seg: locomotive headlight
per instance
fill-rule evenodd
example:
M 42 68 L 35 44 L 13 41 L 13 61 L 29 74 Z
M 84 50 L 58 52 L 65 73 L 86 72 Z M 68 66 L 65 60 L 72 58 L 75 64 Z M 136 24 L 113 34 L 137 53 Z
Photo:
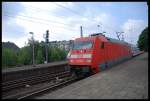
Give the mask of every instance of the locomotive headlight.
M 90 60 L 86 60 L 86 62 L 90 63 L 92 61 Z
M 92 54 L 77 54 L 79 55 L 75 54 L 73 54 L 69 57 L 72 58 L 91 58 L 92 56 Z
M 70 60 L 70 62 L 75 62 L 72 60 Z
M 70 58 L 77 58 L 78 55 L 71 55 Z
M 92 54 L 83 54 L 82 58 L 92 58 Z
M 67 56 L 67 58 L 68 60 L 71 54 L 70 50 Z

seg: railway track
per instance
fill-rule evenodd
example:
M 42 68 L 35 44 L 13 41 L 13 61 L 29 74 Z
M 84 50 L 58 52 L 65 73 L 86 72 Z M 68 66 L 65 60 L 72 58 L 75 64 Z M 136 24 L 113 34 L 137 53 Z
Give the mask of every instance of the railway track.
M 39 95 L 45 94 L 47 92 L 54 91 L 52 90 L 59 89 L 61 87 L 65 86 L 74 82 L 78 79 L 74 78 L 71 78 L 68 80 L 66 80 L 62 82 L 51 85 L 49 85 L 45 87 L 37 89 L 34 91 L 23 96 L 21 96 L 16 99 L 20 99 L 18 100 L 22 99 L 26 99 L 33 98 Z
M 67 71 L 63 71 L 65 72 L 57 73 L 46 73 L 42 75 L 37 75 L 26 78 L 23 78 L 18 80 L 10 81 L 2 83 L 2 91 L 5 92 L 16 88 L 23 87 L 26 85 L 31 85 L 43 82 L 50 80 L 54 80 L 56 76 L 57 77 L 61 78 L 64 76 L 70 75 L 68 74 L 71 72 Z M 63 73 L 63 76 L 62 75 Z
M 27 78 L 35 75 L 39 75 L 43 74 L 42 75 L 48 72 L 49 73 L 55 73 L 68 70 L 69 69 L 67 63 L 68 62 L 62 61 L 58 62 L 55 62 L 46 64 L 42 64 L 34 66 L 33 65 L 20 67 L 9 68 L 2 70 L 2 82 L 5 82 L 12 81 L 24 78 Z
M 23 97 L 24 98 L 27 96 L 35 94 L 36 92 L 43 91 L 43 89 L 46 89 L 51 87 L 52 86 L 58 85 L 58 84 L 63 82 L 67 82 L 65 79 L 69 78 L 71 76 L 69 71 L 65 72 L 63 72 L 61 73 L 55 74 L 55 76 L 48 77 L 47 79 L 40 79 L 36 80 L 39 81 L 35 83 L 35 80 L 31 81 L 33 80 L 30 81 L 34 83 L 31 85 L 28 84 L 29 81 L 28 80 L 20 83 L 25 84 L 23 83 L 30 85 L 27 87 L 22 87 L 14 89 L 11 89 L 3 91 L 2 96 L 3 99 L 18 99 Z M 15 85 L 15 84 L 14 82 L 15 87 L 21 84 L 19 84 L 19 83 Z
M 36 85 L 30 87 L 25 89 L 18 89 L 18 91 L 17 91 L 10 92 L 12 93 L 6 96 L 3 96 L 3 99 L 20 99 L 33 98 L 33 97 L 38 95 L 38 94 L 40 95 L 48 91 L 58 89 L 58 88 L 70 83 L 76 80 L 75 78 L 71 78 L 67 80 L 58 81 L 54 82 L 49 82 L 43 83 Z
M 70 70 L 67 64 L 64 62 L 65 63 L 58 64 L 54 64 L 48 67 L 43 67 L 45 68 L 40 67 L 27 70 L 23 70 L 15 72 L 14 71 L 10 72 L 5 72 L 4 75 L 2 73 L 2 99 L 21 99 L 32 98 L 36 95 L 40 94 L 40 95 L 44 93 L 45 92 L 57 89 L 60 87 L 67 85 L 75 81 L 82 79 L 83 78 L 76 78 L 76 77 L 71 75 Z M 22 76 L 20 77 L 16 78 L 18 77 L 16 76 Z
M 30 95 L 31 93 L 31 95 L 38 91 L 40 91 L 47 88 L 50 88 L 50 86 L 58 85 L 58 83 L 66 82 L 66 78 L 69 78 L 71 75 L 69 68 L 66 63 L 67 62 L 57 62 L 55 63 L 50 63 L 49 65 L 45 65 L 44 63 L 43 68 L 41 64 L 40 66 L 42 67 L 36 67 L 27 69 L 23 68 L 25 70 L 19 69 L 21 70 L 14 70 L 16 69 L 6 72 L 2 72 L 2 99 L 13 99 L 13 98 L 17 99 L 23 96 Z

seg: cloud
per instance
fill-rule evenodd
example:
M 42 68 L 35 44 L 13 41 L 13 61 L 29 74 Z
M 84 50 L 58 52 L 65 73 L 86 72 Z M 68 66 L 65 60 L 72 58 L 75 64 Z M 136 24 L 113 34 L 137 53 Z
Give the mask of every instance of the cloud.
M 23 37 L 25 34 L 25 30 L 23 26 L 21 26 L 17 23 L 16 22 L 16 18 L 18 14 L 24 10 L 24 9 L 21 4 L 13 2 L 3 2 L 2 5 L 2 41 L 10 41 L 16 43 L 20 46 L 20 45 L 23 46 L 23 43 L 22 45 L 20 44 L 24 41 L 20 38 L 24 38 Z M 11 16 L 13 17 L 9 17 L 6 15 L 10 15 L 10 11 L 11 12 Z M 18 41 L 19 39 L 19 43 Z
M 99 14 L 94 16 L 93 19 L 91 19 L 85 23 L 86 26 L 87 22 L 88 22 L 89 25 L 86 27 L 88 27 L 87 32 L 91 33 L 95 33 L 99 32 L 103 33 L 101 32 L 107 32 L 104 34 L 108 37 L 116 38 L 115 37 L 115 33 L 117 24 L 114 16 L 111 15 L 107 13 L 99 13 Z M 99 25 L 100 25 L 100 27 L 96 26 Z
M 42 3 L 37 3 L 33 2 L 29 3 L 25 3 L 25 4 L 21 2 L 22 3 L 8 2 L 4 2 L 2 5 L 2 34 L 2 41 L 8 41 L 15 42 L 19 47 L 23 47 L 24 46 L 24 42 L 28 40 L 26 39 L 29 38 L 28 34 L 31 30 L 32 31 L 35 33 L 35 37 L 36 39 L 41 41 L 43 38 L 43 31 L 47 31 L 46 30 L 51 28 L 51 26 L 44 25 L 39 23 L 34 23 L 31 21 L 29 21 L 34 19 L 32 19 L 23 17 L 21 16 L 20 18 L 20 15 L 24 14 L 28 16 L 28 15 L 32 17 L 33 15 L 33 17 L 37 16 L 41 18 L 47 20 L 45 19 L 49 18 L 48 14 L 45 14 L 45 12 L 42 12 L 44 14 L 41 14 L 41 9 L 40 8 L 40 12 L 31 12 L 31 9 L 27 7 L 26 9 L 25 6 L 27 4 L 32 4 L 32 6 L 41 7 L 41 8 L 46 10 L 48 7 L 48 10 L 53 10 L 57 7 L 58 9 L 59 7 L 55 5 L 52 5 L 52 3 L 45 3 L 47 2 L 40 4 Z M 51 20 L 54 21 L 56 20 L 60 22 L 60 23 L 63 22 L 62 19 L 57 18 L 57 19 L 51 16 Z M 7 15 L 11 15 L 11 17 L 5 16 Z M 70 2 L 69 5 L 71 5 Z M 51 25 L 50 22 L 49 25 Z M 28 21 L 25 20 L 27 19 Z M 36 21 L 38 20 L 33 20 Z
M 72 2 L 56 2 L 56 3 L 66 7 L 73 7 L 74 5 L 74 3 Z
M 144 22 L 144 20 L 133 19 L 129 19 L 123 24 L 122 29 L 124 32 L 124 34 L 125 40 L 133 44 L 137 44 L 137 42 L 138 38 L 142 31 L 142 29 L 143 31 L 145 27 L 148 26 L 147 23 Z
M 40 41 L 44 40 L 43 35 L 48 28 L 50 32 L 50 39 L 51 41 L 56 40 L 67 40 L 74 39 L 78 37 L 80 37 L 80 26 L 83 26 L 83 30 L 84 36 L 88 36 L 88 35 L 99 31 L 98 27 L 97 29 L 97 24 L 99 24 L 99 22 L 106 24 L 111 20 L 108 14 L 102 13 L 101 12 L 98 16 L 94 15 L 95 16 L 91 18 L 90 16 L 86 15 L 87 11 L 82 14 L 86 16 L 78 16 L 72 13 L 66 9 L 58 6 L 51 2 L 29 2 L 31 3 L 25 2 L 21 2 L 19 3 L 23 6 L 24 10 L 20 11 L 15 15 L 16 19 L 14 19 L 14 22 L 16 23 L 10 23 L 11 27 L 13 25 L 18 25 L 16 26 L 11 28 L 10 32 L 17 33 L 18 40 L 17 44 L 20 45 L 21 42 L 18 41 L 27 41 L 27 34 L 32 31 L 34 34 L 35 39 Z M 57 2 L 57 4 L 73 9 L 73 6 L 75 10 L 77 6 L 75 8 L 75 3 L 69 2 Z M 24 33 L 25 31 L 24 35 L 22 35 L 19 34 L 19 30 L 15 30 L 17 29 L 21 29 Z M 85 8 L 85 11 L 91 10 L 89 8 Z M 104 25 L 103 27 L 102 25 L 101 31 L 105 29 Z M 33 19 L 35 18 L 33 17 L 42 19 L 43 20 Z M 60 22 L 58 23 L 53 23 L 51 21 L 56 22 Z M 59 24 L 60 23 L 63 23 L 67 25 Z M 24 17 L 21 15 L 24 15 L 28 17 Z M 13 42 L 13 39 L 10 35 L 11 39 Z M 58 16 L 54 16 L 55 13 Z M 67 16 L 66 13 L 63 12 L 67 12 Z M 9 27 L 5 27 L 5 29 L 7 28 Z M 23 36 L 25 37 L 23 38 L 22 36 Z M 61 37 L 64 36 L 66 37 Z M 63 18 L 62 16 L 63 14 Z
M 20 3 L 14 2 L 2 2 L 2 16 L 3 20 L 9 20 L 12 18 L 5 17 L 5 14 L 7 14 L 11 12 L 15 18 L 20 12 L 22 12 L 24 9 Z
M 27 42 L 30 37 L 30 35 L 25 35 L 18 38 L 14 38 L 6 36 L 3 34 L 2 42 L 3 41 L 4 42 L 8 42 L 9 41 L 15 43 L 19 48 L 20 46 L 20 48 L 25 46 L 25 42 L 26 44 Z M 18 34 L 18 36 L 19 36 L 19 35 Z
M 43 35 L 46 31 L 47 30 L 49 30 L 50 34 L 50 41 L 57 40 L 68 40 L 73 39 L 77 37 L 79 37 L 80 34 L 78 34 L 79 32 L 79 26 L 77 31 L 75 27 L 76 23 L 74 24 L 71 23 L 72 19 L 71 21 L 61 17 L 57 16 L 53 16 L 53 13 L 49 12 L 50 13 L 46 12 L 52 7 L 54 13 L 56 11 L 56 7 L 58 12 L 58 8 L 61 12 L 61 8 L 57 6 L 52 6 L 47 9 L 48 10 L 44 12 L 42 11 L 34 13 L 36 12 L 32 13 L 30 8 L 28 8 L 29 4 L 25 3 L 21 3 L 25 6 L 24 7 L 26 6 L 25 11 L 19 14 L 18 14 L 16 22 L 21 26 L 25 28 L 26 32 L 30 32 L 30 31 L 34 32 L 34 35 L 35 39 L 40 41 L 44 40 Z M 71 3 L 62 3 L 63 6 L 68 5 L 67 8 L 68 6 L 72 7 L 74 5 Z M 38 3 L 35 4 L 31 6 L 37 6 Z M 24 15 L 28 17 L 24 17 L 21 15 Z M 41 5 L 42 5 L 45 6 L 43 2 Z M 26 20 L 19 19 L 22 18 Z M 38 18 L 39 19 L 34 19 L 34 18 Z M 65 37 L 61 37 L 64 36 L 65 34 Z M 73 17 L 72 17 L 73 19 L 75 18 Z M 71 26 L 72 24 L 73 26 L 73 27 Z M 33 21 L 28 21 L 31 20 Z M 59 23 L 54 23 L 57 22 Z M 39 6 L 41 7 L 43 6 Z M 42 9 L 44 9 L 43 7 Z M 71 18 L 70 16 L 69 18 Z M 42 20 L 39 20 L 40 19 Z M 63 24 L 60 24 L 61 23 Z M 65 24 L 67 25 L 64 25 Z
M 25 13 L 28 14 L 29 13 L 30 14 L 34 12 L 35 13 L 41 13 L 41 15 L 44 13 L 46 13 L 50 15 L 55 15 L 56 16 L 63 17 L 67 14 L 65 13 L 64 12 L 68 11 L 66 9 L 58 5 L 60 5 L 71 8 L 75 5 L 71 2 L 29 2 L 31 3 L 27 2 L 21 2 L 21 3 L 25 8 L 26 9 Z M 64 11 L 65 10 L 67 11 Z
M 20 37 L 25 34 L 25 30 L 24 27 L 23 27 L 16 23 L 16 19 L 11 20 L 13 19 L 11 19 L 7 21 L 2 21 L 2 34 L 5 36 L 10 37 L 16 39 Z
M 56 9 L 57 7 L 54 3 L 50 2 L 19 2 L 25 7 L 32 8 L 36 7 L 34 8 L 42 8 L 44 10 L 51 10 L 52 11 Z
M 21 14 L 20 15 L 27 15 L 27 18 L 25 19 L 30 19 L 34 21 L 29 21 L 18 19 L 17 22 L 17 23 L 21 25 L 19 26 L 24 26 L 25 29 L 29 31 L 30 29 L 30 31 L 34 31 L 34 32 L 38 29 L 39 32 L 43 31 L 41 30 L 45 31 L 45 29 L 49 29 L 54 30 L 55 28 L 57 32 L 58 31 L 62 30 L 62 28 L 66 29 L 65 28 L 69 29 L 67 24 L 69 24 L 68 21 L 66 21 L 64 17 L 58 16 L 54 16 L 54 11 L 56 15 L 56 13 L 60 13 L 62 9 L 62 8 L 57 5 L 54 4 L 56 3 L 50 2 L 41 2 L 43 3 L 39 2 L 33 3 L 33 6 L 31 1 L 31 3 L 22 2 L 22 3 L 24 6 L 25 7 L 25 11 Z M 69 2 L 57 2 L 57 4 L 60 4 L 64 6 L 71 7 L 73 6 L 73 3 Z M 33 10 L 29 8 L 32 4 L 33 9 L 35 6 L 35 9 Z M 37 12 L 38 9 L 36 8 L 39 8 L 39 11 Z M 38 18 L 39 19 L 34 19 L 34 18 Z M 72 28 L 69 25 L 70 29 Z M 40 5 L 40 6 L 37 5 L 41 4 Z M 42 36 L 41 33 L 40 36 Z M 38 22 L 40 23 L 35 23 Z M 19 18 L 19 14 L 18 17 Z M 67 25 L 64 25 L 65 24 Z
M 46 30 L 49 29 L 51 33 L 50 34 L 50 40 L 69 40 L 70 35 L 71 36 L 75 36 L 76 35 L 72 34 L 71 29 L 73 32 L 73 28 L 66 26 L 62 24 L 58 24 L 61 23 L 68 24 L 63 18 L 55 17 L 50 15 L 44 14 L 42 16 L 39 14 L 35 15 L 39 17 L 38 18 L 44 19 L 40 21 L 40 20 L 31 19 L 32 21 L 23 20 L 21 19 L 17 19 L 17 23 L 21 26 L 23 26 L 26 30 L 27 32 L 31 31 L 35 33 L 35 39 L 40 41 L 43 40 L 44 40 L 43 37 L 43 32 L 44 34 Z M 60 23 L 53 23 L 48 21 L 49 20 L 55 22 L 55 21 L 58 22 Z M 64 35 L 65 35 L 67 36 L 65 37 L 60 37 Z M 52 34 L 55 33 L 57 33 L 57 37 L 56 34 Z M 18 18 L 20 18 L 19 15 Z M 27 19 L 29 20 L 28 17 Z M 43 21 L 46 20 L 47 20 L 47 21 Z M 59 37 L 58 35 L 59 32 Z M 68 32 L 68 36 L 67 34 Z
M 135 33 L 139 33 L 142 29 L 139 31 L 140 27 L 145 25 L 145 23 L 143 20 L 139 20 L 131 19 L 128 20 L 122 24 L 118 23 L 118 16 L 111 15 L 111 13 L 106 12 L 102 11 L 104 10 L 106 5 L 107 7 L 112 5 L 112 3 L 86 3 L 78 2 L 80 3 L 64 2 L 19 2 L 9 10 L 8 10 L 10 15 L 13 14 L 15 18 L 13 20 L 12 18 L 8 20 L 3 20 L 2 26 L 4 39 L 8 39 L 7 37 L 14 42 L 15 39 L 18 46 L 19 45 L 20 47 L 24 45 L 24 41 L 27 41 L 27 38 L 30 38 L 29 32 L 33 32 L 34 34 L 34 38 L 37 40 L 42 41 L 44 40 L 43 35 L 48 29 L 50 33 L 49 37 L 50 41 L 59 40 L 67 40 L 74 39 L 78 37 L 80 37 L 80 26 L 84 27 L 83 28 L 83 35 L 86 36 L 93 33 L 106 31 L 105 32 L 107 37 L 117 38 L 115 32 L 118 31 L 124 31 L 126 35 L 125 34 L 125 39 L 129 41 L 128 37 L 126 37 L 130 35 L 128 31 L 130 27 L 129 26 L 133 24 L 136 28 L 138 32 L 133 33 L 137 35 L 133 36 L 138 36 L 139 35 Z M 74 13 L 58 5 L 61 5 L 76 11 L 77 14 Z M 5 13 L 3 12 L 5 15 L 7 10 L 5 6 Z M 97 25 L 101 25 L 98 29 Z M 19 6 L 21 8 L 15 8 Z M 14 34 L 9 34 L 7 33 L 12 33 Z M 99 8 L 103 7 L 103 9 Z M 23 45 L 20 44 L 22 43 Z

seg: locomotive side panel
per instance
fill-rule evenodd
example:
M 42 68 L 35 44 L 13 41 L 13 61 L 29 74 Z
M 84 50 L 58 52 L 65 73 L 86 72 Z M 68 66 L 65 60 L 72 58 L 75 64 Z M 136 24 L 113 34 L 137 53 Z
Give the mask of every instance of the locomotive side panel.
M 103 66 L 102 62 L 103 64 L 105 56 L 104 51 L 105 53 L 104 48 L 104 42 L 103 41 L 98 38 L 100 37 L 96 37 L 95 42 L 94 40 L 94 44 L 93 53 L 92 64 L 91 68 L 94 73 L 100 72 L 101 70 L 100 71 L 100 66 L 98 65 L 102 64 Z
M 119 63 L 130 58 L 131 56 L 129 51 L 129 47 L 126 46 L 126 45 L 114 43 L 108 42 L 106 42 L 105 45 L 104 52 L 100 52 L 103 53 L 103 60 L 101 62 L 100 69 L 103 70 L 109 67 Z
M 96 56 L 100 58 L 98 62 L 97 61 L 97 66 L 99 70 L 100 71 L 104 70 L 106 67 L 106 57 L 107 59 L 106 54 L 106 43 L 100 40 L 99 46 L 98 49 L 99 49 L 97 53 L 100 54 Z
M 97 73 L 105 69 L 123 61 L 131 57 L 131 52 L 130 48 L 128 44 L 122 41 L 114 39 L 109 39 L 101 35 L 100 36 L 96 36 L 81 38 L 79 38 L 75 40 L 77 47 L 74 47 L 72 51 L 71 49 L 70 55 L 71 53 L 69 60 L 69 64 L 73 70 L 74 71 L 78 74 L 79 72 L 82 74 L 90 72 Z M 89 48 L 84 48 L 87 47 Z
M 99 69 L 97 67 L 97 63 L 99 60 L 99 55 L 98 51 L 99 51 L 97 47 L 98 47 L 99 41 L 98 39 L 97 41 L 97 37 L 93 42 L 93 52 L 92 56 L 93 54 L 92 59 L 92 63 L 91 67 L 90 67 L 92 72 L 94 73 L 98 73 L 99 71 Z

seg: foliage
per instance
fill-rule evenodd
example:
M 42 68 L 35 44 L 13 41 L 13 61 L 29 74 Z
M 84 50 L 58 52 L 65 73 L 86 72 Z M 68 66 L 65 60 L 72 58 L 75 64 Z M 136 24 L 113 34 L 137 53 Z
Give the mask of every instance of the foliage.
M 33 45 L 31 40 L 28 40 L 28 44 L 24 47 L 20 49 L 18 53 L 14 52 L 13 50 L 9 48 L 9 49 L 3 47 L 2 50 L 2 67 L 7 67 L 21 65 L 31 65 L 32 63 L 32 58 L 33 60 L 32 53 Z M 64 50 L 57 47 L 52 47 L 50 46 L 52 45 L 48 46 L 48 62 L 59 61 L 65 60 L 66 59 L 66 55 L 68 53 Z M 35 64 L 40 64 L 44 63 L 46 55 L 45 48 L 45 43 L 43 42 L 39 43 L 38 41 L 34 41 L 34 44 Z
M 2 50 L 2 66 L 3 68 L 13 66 L 15 66 L 17 63 L 18 62 L 17 55 L 12 49 L 4 48 Z
M 148 51 L 148 27 L 146 27 L 142 32 L 139 37 L 138 42 L 138 46 L 140 49 L 141 50 Z
M 2 42 L 2 47 L 5 48 L 11 49 L 15 52 L 19 52 L 20 48 L 15 44 L 11 42 L 7 41 L 9 42 Z
M 66 58 L 67 51 L 66 53 L 66 51 L 56 47 L 49 47 L 48 53 L 49 55 L 48 54 L 48 59 L 50 62 L 57 61 L 65 60 Z
M 44 58 L 42 54 L 42 50 L 40 48 L 37 53 L 36 62 L 36 64 L 40 64 L 44 63 Z
M 17 64 L 22 65 L 28 65 L 32 63 L 32 54 L 31 49 L 28 45 L 28 47 L 23 47 L 19 53 L 18 58 L 19 63 Z

